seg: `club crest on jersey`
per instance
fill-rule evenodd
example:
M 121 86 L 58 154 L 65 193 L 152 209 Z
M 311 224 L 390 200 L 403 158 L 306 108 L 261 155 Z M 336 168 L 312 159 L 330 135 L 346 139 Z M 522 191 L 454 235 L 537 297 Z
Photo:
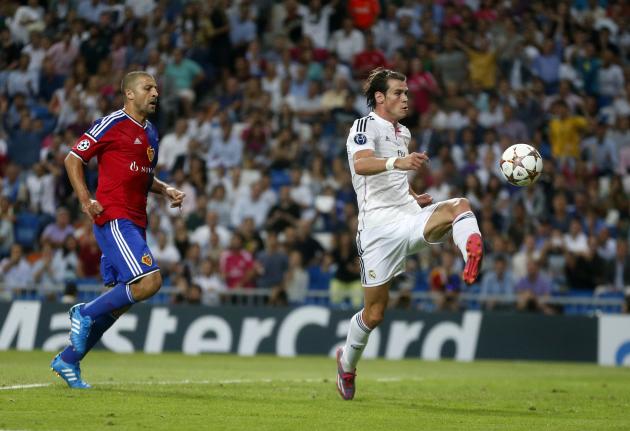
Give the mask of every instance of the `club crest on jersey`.
M 76 147 L 78 151 L 86 151 L 90 146 L 90 141 L 86 139 L 84 139 L 79 142 Z
M 152 162 L 154 158 L 155 154 L 155 150 L 150 146 L 146 149 L 149 162 Z
M 152 258 L 150 254 L 146 253 L 141 258 L 142 263 L 146 265 L 147 266 L 151 266 L 152 264 Z
M 358 145 L 365 145 L 367 142 L 367 136 L 361 133 L 357 133 L 354 138 L 354 142 Z

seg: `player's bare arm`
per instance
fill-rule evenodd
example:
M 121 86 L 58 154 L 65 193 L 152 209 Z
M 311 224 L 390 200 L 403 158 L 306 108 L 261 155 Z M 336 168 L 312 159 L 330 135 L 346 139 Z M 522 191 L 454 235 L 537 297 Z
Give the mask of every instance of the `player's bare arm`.
M 156 178 L 154 178 L 150 190 L 155 193 L 165 196 L 170 200 L 171 204 L 171 208 L 181 207 L 182 204 L 185 197 L 185 193 L 175 188 Z
M 363 150 L 355 153 L 354 158 L 354 169 L 357 175 L 375 175 L 387 171 L 387 158 L 376 157 L 373 150 Z M 414 152 L 402 158 L 396 158 L 393 162 L 393 169 L 403 170 L 405 171 L 418 169 L 426 163 L 428 162 L 428 156 L 424 153 L 420 153 Z
M 96 200 L 91 198 L 89 191 L 85 182 L 83 162 L 76 156 L 72 153 L 69 153 L 64 160 L 64 164 L 72 186 L 79 201 L 83 212 L 93 221 L 96 216 L 100 215 L 103 211 L 102 205 Z

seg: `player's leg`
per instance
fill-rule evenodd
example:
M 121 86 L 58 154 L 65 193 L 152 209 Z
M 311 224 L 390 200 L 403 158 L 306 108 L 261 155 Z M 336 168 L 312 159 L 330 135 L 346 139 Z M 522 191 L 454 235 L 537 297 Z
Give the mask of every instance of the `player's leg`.
M 94 321 L 99 318 L 130 306 L 136 302 L 149 298 L 159 290 L 162 280 L 157 266 L 146 244 L 143 230 L 126 219 L 110 221 L 102 226 L 95 226 L 95 235 L 101 249 L 118 273 L 119 281 L 114 287 L 86 305 L 78 304 L 71 309 L 71 321 L 72 325 L 70 337 L 73 346 L 80 355 L 85 354 L 90 329 Z
M 92 348 L 101 338 L 102 336 L 129 307 L 126 307 L 96 318 L 93 323 L 86 344 L 86 348 L 83 354 L 78 353 L 71 344 L 69 345 L 54 358 L 51 364 L 51 368 L 61 377 L 62 377 L 71 388 L 90 388 L 89 384 L 82 380 L 79 363 Z M 115 286 L 118 275 L 116 270 L 104 254 L 101 259 L 101 274 L 105 285 L 109 288 Z
M 426 241 L 430 243 L 440 241 L 451 229 L 454 242 L 460 250 L 466 263 L 463 273 L 463 279 L 468 284 L 473 284 L 479 275 L 483 253 L 482 239 L 478 224 L 469 202 L 466 198 L 455 198 L 439 203 L 425 225 L 423 234 Z
M 387 307 L 389 299 L 389 291 L 391 284 L 391 280 L 383 285 L 374 287 L 368 287 L 364 289 L 364 307 L 352 317 L 346 342 L 341 360 L 344 371 L 353 371 L 361 357 L 367 343 L 371 331 L 383 321 L 385 310 Z
M 338 372 L 337 379 L 337 387 L 340 394 L 344 400 L 349 400 L 353 399 L 355 392 L 356 365 L 360 359 L 367 344 L 371 331 L 382 322 L 389 298 L 389 291 L 391 284 L 391 280 L 380 286 L 365 288 L 365 300 L 364 307 L 351 318 L 347 337 L 345 345 L 336 352 Z
M 357 247 L 359 255 L 361 271 L 361 283 L 364 293 L 364 307 L 351 318 L 345 345 L 337 350 L 337 366 L 338 370 L 337 383 L 338 390 L 343 399 L 348 400 L 353 399 L 355 391 L 356 366 L 367 344 L 371 331 L 382 322 L 389 299 L 389 291 L 394 277 L 404 272 L 407 249 L 409 227 L 407 222 L 389 224 L 359 231 L 357 235 Z

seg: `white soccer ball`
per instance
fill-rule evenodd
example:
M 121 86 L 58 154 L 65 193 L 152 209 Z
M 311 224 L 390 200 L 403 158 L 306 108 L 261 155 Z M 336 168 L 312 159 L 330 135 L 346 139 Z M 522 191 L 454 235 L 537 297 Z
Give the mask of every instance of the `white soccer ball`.
M 518 186 L 528 186 L 534 183 L 541 175 L 543 168 L 543 161 L 539 152 L 533 147 L 527 144 L 521 143 L 513 145 L 506 149 L 501 157 L 500 164 L 500 168 L 507 181 L 512 184 Z

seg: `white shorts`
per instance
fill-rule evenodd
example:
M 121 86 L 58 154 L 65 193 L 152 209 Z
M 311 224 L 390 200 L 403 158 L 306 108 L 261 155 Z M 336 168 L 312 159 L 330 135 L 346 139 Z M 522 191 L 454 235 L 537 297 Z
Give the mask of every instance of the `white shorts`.
M 435 203 L 422 209 L 418 214 L 405 216 L 389 224 L 370 228 L 362 229 L 357 232 L 357 245 L 361 268 L 361 282 L 364 287 L 375 287 L 384 284 L 405 271 L 405 262 L 408 255 L 416 253 L 430 244 L 424 238 L 423 233 L 428 220 L 440 203 Z

